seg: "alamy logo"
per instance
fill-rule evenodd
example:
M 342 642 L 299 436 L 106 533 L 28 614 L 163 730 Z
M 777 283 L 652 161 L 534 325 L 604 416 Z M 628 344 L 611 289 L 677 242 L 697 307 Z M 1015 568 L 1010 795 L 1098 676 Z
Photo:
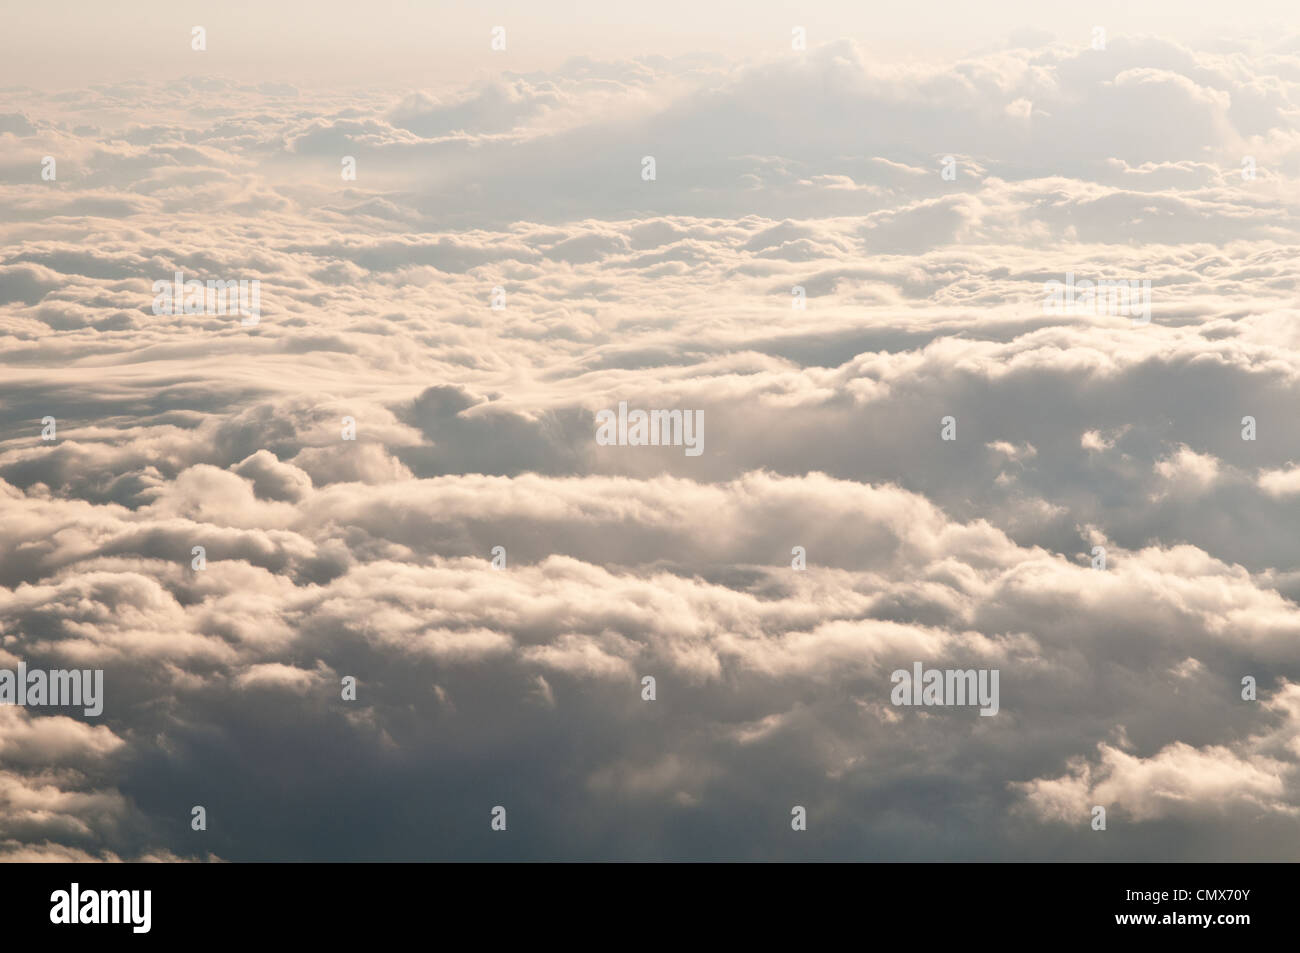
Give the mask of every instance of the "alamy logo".
M 50 897 L 52 903 L 50 922 L 56 924 L 131 924 L 135 934 L 148 933 L 151 927 L 151 890 L 121 890 L 81 891 L 78 883 L 73 882 L 68 891 L 60 890 L 53 892 Z
M 1150 279 L 1100 279 L 1095 282 L 1087 279 L 1076 280 L 1074 272 L 1067 272 L 1065 282 L 1050 280 L 1044 282 L 1044 314 L 1057 314 L 1131 316 L 1137 324 L 1146 324 L 1150 322 L 1151 284 Z
M 980 704 L 980 716 L 993 716 L 999 712 L 999 670 L 923 670 L 922 662 L 915 662 L 911 673 L 905 670 L 896 670 L 890 675 L 894 686 L 890 698 L 894 705 L 925 706 L 962 706 Z
M 154 315 L 199 314 L 220 315 L 241 314 L 241 325 L 254 326 L 260 321 L 260 280 L 209 280 L 205 282 L 194 279 L 185 282 L 182 272 L 175 272 L 173 281 L 159 280 L 153 283 L 154 298 L 152 308 Z
M 601 446 L 684 446 L 686 456 L 700 456 L 703 451 L 703 410 L 636 410 L 628 411 L 626 401 L 620 401 L 617 413 L 612 410 L 601 410 L 596 413 L 596 443 Z
M 103 709 L 103 670 L 28 670 L 25 662 L 19 662 L 17 670 L 0 669 L 0 704 L 24 706 L 83 707 L 84 715 L 91 717 L 99 716 Z

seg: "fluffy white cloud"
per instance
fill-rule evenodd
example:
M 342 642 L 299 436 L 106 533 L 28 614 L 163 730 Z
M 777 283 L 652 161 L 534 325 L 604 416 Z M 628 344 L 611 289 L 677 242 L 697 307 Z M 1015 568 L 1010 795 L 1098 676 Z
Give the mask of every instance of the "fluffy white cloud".
M 210 80 L 98 87 L 70 96 L 0 92 L 0 366 L 0 648 L 4 662 L 105 668 L 104 718 L 0 708 L 0 855 L 7 859 L 191 859 L 196 849 L 175 836 L 196 798 L 235 823 L 211 832 L 208 859 L 479 856 L 462 834 L 507 787 L 530 822 L 519 857 L 776 857 L 787 801 L 817 812 L 807 847 L 820 857 L 975 858 L 1090 857 L 1068 834 L 1106 804 L 1131 859 L 1295 859 L 1300 567 L 1296 565 L 1300 360 L 1296 318 L 1300 57 L 1283 45 L 1208 52 L 1149 37 L 1113 37 L 1105 53 L 1033 41 L 951 63 L 896 65 L 837 41 L 800 56 L 736 65 L 714 57 L 593 62 L 433 89 L 344 94 Z M 1001 671 L 1000 714 L 890 705 L 890 672 L 913 664 Z M 594 414 L 619 405 L 704 411 L 703 450 L 597 445 Z M 259 279 L 261 318 L 153 312 L 153 281 Z M 1049 310 L 1045 283 L 1067 278 L 1150 280 L 1152 318 Z M 38 179 L 44 154 L 60 156 L 57 182 Z M 772 837 L 737 821 L 773 813 Z M 1259 703 L 1239 699 L 1242 676 L 1258 679 Z M 433 820 L 411 791 L 438 792 Z

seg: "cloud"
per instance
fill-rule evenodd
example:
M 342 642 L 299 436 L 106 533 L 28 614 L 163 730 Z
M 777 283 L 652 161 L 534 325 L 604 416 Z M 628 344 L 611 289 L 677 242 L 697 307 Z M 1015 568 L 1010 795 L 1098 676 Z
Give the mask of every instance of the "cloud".
M 1246 44 L 1225 54 L 1151 37 L 1115 37 L 1099 52 L 1027 34 L 949 62 L 893 62 L 837 40 L 797 56 L 576 59 L 544 71 L 486 73 L 465 86 L 348 90 L 207 79 L 0 94 L 0 134 L 11 147 L 0 173 L 0 440 L 0 645 L 6 665 L 103 667 L 104 716 L 0 707 L 0 856 L 14 861 L 484 859 L 489 808 L 508 802 L 515 859 L 1099 859 L 1102 846 L 1077 838 L 1098 803 L 1126 833 L 1106 859 L 1296 859 L 1300 571 L 1295 558 L 1300 334 L 1296 330 L 1300 67 L 1293 50 Z M 1000 714 L 891 705 L 889 673 L 915 664 L 1000 670 Z M 706 452 L 595 443 L 595 414 L 623 403 L 704 413 Z M 1151 321 L 1045 309 L 1045 283 L 1067 278 L 1151 280 Z M 153 313 L 153 281 L 259 280 L 262 317 Z M 194 802 L 221 818 L 197 849 L 185 825 Z M 798 845 L 780 837 L 794 803 L 817 819 Z M 35 158 L 59 155 L 59 179 L 39 180 Z M 1259 702 L 1239 698 L 1242 677 L 1257 679 Z M 1241 440 L 1242 416 L 1257 418 L 1257 440 Z

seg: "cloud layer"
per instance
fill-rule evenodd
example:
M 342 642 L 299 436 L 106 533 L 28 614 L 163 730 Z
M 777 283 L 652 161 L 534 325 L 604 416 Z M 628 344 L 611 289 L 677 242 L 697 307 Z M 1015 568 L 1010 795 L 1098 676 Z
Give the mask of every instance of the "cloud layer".
M 1300 456 L 1297 249 L 1300 244 L 1300 47 L 1293 41 L 1202 51 L 1152 37 L 1113 37 L 1105 50 L 1017 43 L 964 60 L 929 65 L 876 63 L 847 40 L 749 65 L 714 56 L 572 61 L 560 69 L 432 90 L 324 92 L 203 77 L 0 98 L 0 666 L 104 668 L 104 716 L 0 707 L 0 854 L 7 859 L 992 859 L 1295 860 L 1300 810 Z M 1001 671 L 1001 712 L 894 707 L 889 675 L 913 665 Z M 597 445 L 594 415 L 619 405 L 704 411 L 704 450 Z M 251 327 L 226 314 L 153 314 L 154 281 L 260 280 L 261 320 Z M 1148 279 L 1151 318 L 1044 310 L 1046 280 Z M 493 806 L 508 807 L 508 832 L 489 829 Z M 208 830 L 190 830 L 190 806 L 206 806 Z M 808 831 L 791 831 L 791 806 L 807 807 Z M 1106 806 L 1108 830 L 1090 829 L 1092 806 Z

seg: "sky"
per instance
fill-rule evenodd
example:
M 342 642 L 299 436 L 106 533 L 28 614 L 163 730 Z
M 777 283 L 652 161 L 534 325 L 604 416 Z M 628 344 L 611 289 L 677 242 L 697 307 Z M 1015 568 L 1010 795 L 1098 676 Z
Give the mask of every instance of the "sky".
M 50 4 L 8 12 L 0 49 L 0 668 L 103 670 L 104 710 L 0 703 L 0 858 L 11 860 L 519 860 L 1208 861 L 1300 859 L 1300 338 L 1296 294 L 1300 157 L 1300 32 L 1286 4 L 889 4 L 464 4 Z M 999 674 L 996 715 L 963 704 L 899 705 L 894 674 L 916 665 Z M 600 415 L 621 407 L 689 414 L 700 450 L 603 440 Z M 258 282 L 246 312 L 159 304 L 178 271 L 184 280 Z M 1132 307 L 1052 307 L 1051 287 L 1102 280 L 1135 282 Z
M 872 62 L 949 60 L 998 47 L 1012 37 L 1079 41 L 1100 24 L 1115 33 L 1150 34 L 1219 50 L 1253 38 L 1282 38 L 1295 32 L 1294 5 L 1286 0 L 1257 0 L 1228 9 L 1209 0 L 1100 0 L 1083 5 L 1052 0 L 999 0 L 990 4 L 935 0 L 922 4 L 831 2 L 792 3 L 769 0 L 718 0 L 705 4 L 681 0 L 641 3 L 582 0 L 483 3 L 388 0 L 373 5 L 345 0 L 207 0 L 137 0 L 111 5 L 88 0 L 53 0 L 6 10 L 5 60 L 0 65 L 0 83 L 46 90 L 139 78 L 170 78 L 197 73 L 302 84 L 365 86 L 386 83 L 454 85 L 503 72 L 554 69 L 570 58 L 586 56 L 601 60 L 708 52 L 736 61 L 755 61 L 787 51 L 792 26 L 804 26 L 811 46 L 851 38 Z M 191 54 L 188 35 L 193 25 L 205 26 L 213 40 L 200 65 Z M 484 57 L 490 30 L 505 25 L 509 41 L 504 56 Z

